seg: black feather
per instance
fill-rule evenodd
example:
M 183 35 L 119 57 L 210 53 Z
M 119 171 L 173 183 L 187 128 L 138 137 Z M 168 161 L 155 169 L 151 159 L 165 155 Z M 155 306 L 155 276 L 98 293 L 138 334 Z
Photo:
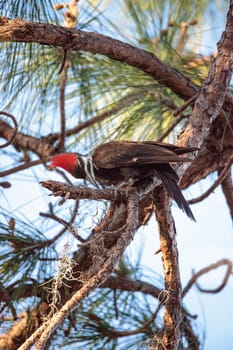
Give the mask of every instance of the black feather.
M 192 212 L 189 205 L 183 195 L 178 185 L 177 180 L 177 175 L 173 169 L 169 166 L 170 168 L 167 172 L 167 170 L 160 171 L 156 170 L 157 175 L 161 180 L 165 188 L 172 199 L 177 203 L 178 207 L 186 213 L 188 217 L 194 221 L 196 221 Z
M 180 155 L 191 152 L 197 149 L 193 148 L 189 148 L 179 147 L 175 145 L 165 143 L 148 141 L 149 142 L 116 141 L 113 141 L 105 144 L 101 145 L 94 151 L 93 156 L 93 162 L 98 168 L 107 169 L 123 167 L 130 167 L 150 165 L 161 164 L 172 162 L 182 162 L 191 161 L 191 159 L 182 157 Z

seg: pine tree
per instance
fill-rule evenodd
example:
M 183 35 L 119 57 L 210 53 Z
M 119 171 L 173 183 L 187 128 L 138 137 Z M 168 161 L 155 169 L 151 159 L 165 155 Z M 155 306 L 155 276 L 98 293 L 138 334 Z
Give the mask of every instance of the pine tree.
M 212 182 L 211 187 L 197 198 L 190 199 L 190 205 L 203 200 L 220 185 L 233 219 L 233 203 L 231 171 L 233 148 L 233 101 L 230 86 L 233 65 L 232 58 L 233 2 L 195 1 L 143 1 L 139 0 L 109 1 L 72 1 L 59 4 L 52 0 L 27 2 L 21 0 L 1 1 L 0 33 L 1 91 L 0 136 L 3 141 L 1 147 L 1 202 L 0 206 L 1 280 L 0 284 L 1 324 L 0 349 L 28 349 L 34 345 L 36 349 L 166 349 L 201 349 L 203 345 L 202 333 L 184 301 L 184 297 L 201 276 L 223 265 L 227 267 L 223 283 L 213 291 L 198 289 L 204 292 L 218 292 L 224 288 L 232 272 L 232 262 L 226 258 L 204 267 L 193 275 L 185 286 L 181 285 L 175 222 L 171 207 L 171 200 L 158 180 L 152 193 L 141 196 L 131 188 L 128 192 L 121 188 L 99 188 L 89 183 L 77 182 L 63 171 L 51 172 L 48 166 L 51 156 L 63 152 L 89 153 L 99 145 L 110 140 L 156 140 L 199 149 L 191 155 L 193 162 L 172 165 L 179 176 L 181 189 L 187 189 L 209 176 Z M 153 273 L 141 268 L 139 251 L 137 259 L 131 259 L 126 248 L 131 246 L 136 233 L 149 224 L 155 232 L 153 221 L 154 214 L 157 220 L 160 247 L 157 253 L 161 255 L 163 266 L 163 276 L 159 276 L 153 265 Z M 210 29 L 220 17 L 226 21 L 221 38 L 212 36 L 213 44 L 218 40 L 217 51 L 203 54 L 200 48 L 206 38 L 204 22 L 207 17 Z M 212 174 L 216 172 L 218 176 L 214 182 Z

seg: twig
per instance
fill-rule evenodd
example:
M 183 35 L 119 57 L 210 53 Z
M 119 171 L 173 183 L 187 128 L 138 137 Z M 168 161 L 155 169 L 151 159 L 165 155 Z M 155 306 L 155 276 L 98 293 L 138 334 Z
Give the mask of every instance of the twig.
M 139 97 L 135 95 L 131 96 L 128 96 L 124 97 L 114 104 L 115 105 L 111 108 L 102 112 L 98 113 L 90 119 L 79 124 L 73 128 L 70 129 L 65 132 L 66 136 L 71 136 L 75 134 L 77 134 L 83 130 L 95 124 L 104 120 L 105 119 L 110 117 L 128 106 L 134 102 L 138 100 Z M 59 138 L 60 134 L 61 133 L 53 133 L 44 138 L 53 143 L 55 141 Z
M 113 304 L 115 313 L 115 317 L 117 321 L 119 317 L 119 312 L 117 302 L 117 293 L 115 288 L 113 291 Z
M 193 199 L 189 200 L 188 201 L 189 204 L 194 204 L 199 202 L 203 200 L 209 196 L 224 180 L 228 175 L 229 174 L 229 170 L 231 167 L 233 160 L 233 156 L 229 158 L 225 166 L 219 175 L 216 181 L 212 184 L 208 190 L 201 195 Z
M 232 220 L 233 220 L 233 185 L 231 175 L 231 169 L 229 168 L 228 172 L 225 177 L 221 184 L 222 190 L 224 194 L 228 207 L 229 208 Z
M 183 114 L 181 115 L 179 116 L 181 117 L 176 118 L 172 124 L 165 130 L 167 131 L 164 131 L 158 140 L 161 141 L 163 141 L 170 133 L 180 122 L 182 120 L 188 117 L 188 116 Z
M 58 72 L 58 74 L 61 74 L 63 70 L 66 63 L 67 57 L 67 50 L 63 50 L 63 54 L 62 63 L 60 68 Z
M 182 113 L 183 111 L 195 101 L 199 94 L 199 92 L 193 96 L 189 99 L 179 108 L 177 110 L 173 112 L 173 116 L 175 117 Z
M 64 227 L 60 232 L 51 239 L 51 244 L 58 240 L 67 230 L 72 233 L 75 238 L 82 242 L 86 241 L 83 238 L 77 234 L 75 229 L 72 225 L 76 217 L 79 203 L 79 201 L 75 201 L 75 206 L 71 217 L 69 222 L 61 218 L 54 213 L 53 208 L 51 202 L 49 205 L 49 213 L 39 213 L 40 216 L 44 217 L 49 218 L 63 225 Z
M 11 140 L 8 140 L 5 144 L 1 145 L 0 144 L 0 148 L 4 148 L 11 144 L 14 140 L 18 130 L 18 126 L 17 122 L 15 118 L 12 114 L 8 113 L 9 112 L 0 111 L 0 114 L 4 115 L 11 119 L 13 121 L 14 127 L 14 131 L 10 139 Z
M 17 319 L 17 313 L 13 303 L 12 302 L 11 297 L 8 291 L 1 282 L 0 280 L 0 290 L 4 297 L 4 299 L 6 302 L 8 306 L 11 311 L 14 321 L 15 320 Z
M 142 326 L 135 329 L 130 330 L 126 331 L 119 331 L 115 329 L 107 327 L 104 320 L 101 318 L 95 315 L 89 315 L 93 317 L 94 321 L 98 324 L 96 328 L 101 328 L 103 335 L 104 335 L 111 339 L 136 335 L 142 333 L 148 333 L 148 328 L 150 325 L 155 319 L 158 313 L 158 309 L 157 307 L 155 311 L 152 315 L 151 318 L 146 321 Z M 94 329 L 96 325 L 91 325 Z
M 187 316 L 184 315 L 183 320 L 183 329 L 185 336 L 185 338 L 188 344 L 188 349 L 193 350 L 200 350 L 200 345 L 199 336 L 195 335 L 194 330 L 192 326 L 190 321 Z
M 227 270 L 224 278 L 223 281 L 220 286 L 212 290 L 203 289 L 201 288 L 197 285 L 198 289 L 202 292 L 209 293 L 217 293 L 223 289 L 225 287 L 228 280 L 232 272 L 232 266 L 233 266 L 232 262 L 228 259 L 223 259 L 202 269 L 195 273 L 185 287 L 182 292 L 182 299 L 185 296 L 194 284 L 197 284 L 197 279 L 201 276 L 223 265 L 227 265 Z
M 3 181 L 1 182 L 0 183 L 0 187 L 4 188 L 7 189 L 5 188 L 10 188 L 11 187 L 11 183 L 10 183 L 7 181 Z
M 61 73 L 60 78 L 60 125 L 61 128 L 60 133 L 60 138 L 58 146 L 59 151 L 63 151 L 64 149 L 66 133 L 66 124 L 65 105 L 65 89 L 67 81 L 67 72 L 70 65 L 69 61 L 66 60 L 64 63 Z
M 0 177 L 2 177 L 7 176 L 20 171 L 30 168 L 37 165 L 47 163 L 45 162 L 49 159 L 37 159 L 39 160 L 31 161 L 30 161 L 15 167 L 4 171 L 0 172 Z

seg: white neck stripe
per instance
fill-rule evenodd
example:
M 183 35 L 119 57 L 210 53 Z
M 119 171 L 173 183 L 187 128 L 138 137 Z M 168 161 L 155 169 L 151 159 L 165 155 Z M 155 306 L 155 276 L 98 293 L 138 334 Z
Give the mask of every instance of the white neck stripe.
M 88 156 L 84 157 L 85 156 L 78 156 L 82 159 L 87 180 L 90 182 L 94 185 L 98 187 L 99 187 L 95 177 L 94 171 L 94 167 L 92 159 L 92 156 Z

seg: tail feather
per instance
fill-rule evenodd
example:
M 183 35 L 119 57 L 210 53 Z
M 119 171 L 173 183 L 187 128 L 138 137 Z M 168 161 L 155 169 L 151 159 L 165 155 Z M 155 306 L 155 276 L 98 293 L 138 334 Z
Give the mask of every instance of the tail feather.
M 174 170 L 170 167 L 169 172 L 158 172 L 159 177 L 171 198 L 175 201 L 180 209 L 184 211 L 189 218 L 194 221 L 196 221 L 194 216 L 191 210 L 189 205 L 183 195 L 177 183 L 177 175 Z

